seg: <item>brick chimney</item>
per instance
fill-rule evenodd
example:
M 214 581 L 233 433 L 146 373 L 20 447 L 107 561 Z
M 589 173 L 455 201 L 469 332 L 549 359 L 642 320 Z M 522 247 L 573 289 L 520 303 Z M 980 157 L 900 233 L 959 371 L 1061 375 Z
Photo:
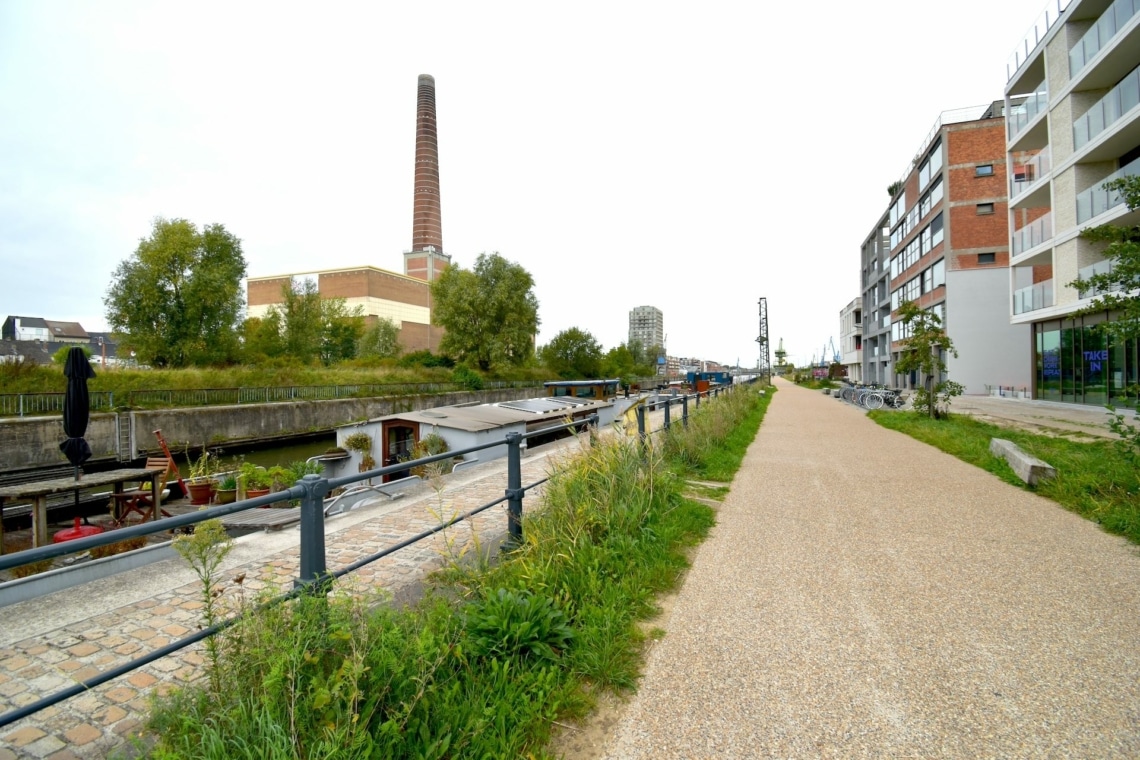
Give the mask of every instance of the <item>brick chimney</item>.
M 422 73 L 418 78 L 413 221 L 413 238 L 411 250 L 404 253 L 405 275 L 428 281 L 437 279 L 450 262 L 450 257 L 443 253 L 438 152 L 434 77 Z

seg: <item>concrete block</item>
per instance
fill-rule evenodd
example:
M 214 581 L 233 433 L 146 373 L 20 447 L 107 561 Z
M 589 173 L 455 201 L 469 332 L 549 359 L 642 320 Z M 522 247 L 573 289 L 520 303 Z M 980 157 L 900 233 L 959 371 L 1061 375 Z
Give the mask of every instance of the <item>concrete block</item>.
M 997 438 L 992 438 L 989 451 L 995 456 L 1005 459 L 1014 471 L 1022 480 L 1030 485 L 1036 486 L 1042 480 L 1054 478 L 1056 474 L 1055 468 L 1043 461 L 1026 453 L 1011 441 Z

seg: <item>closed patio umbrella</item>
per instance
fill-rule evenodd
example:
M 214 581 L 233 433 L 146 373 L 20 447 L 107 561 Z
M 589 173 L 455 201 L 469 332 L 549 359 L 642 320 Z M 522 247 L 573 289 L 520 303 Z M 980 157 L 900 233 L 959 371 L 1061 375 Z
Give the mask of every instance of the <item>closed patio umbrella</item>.
M 68 353 L 63 373 L 68 377 L 65 394 L 63 416 L 63 426 L 67 439 L 60 444 L 60 449 L 71 463 L 75 466 L 75 477 L 78 482 L 80 465 L 92 456 L 92 452 L 84 437 L 87 429 L 90 413 L 90 402 L 87 381 L 96 376 L 82 348 L 73 346 Z M 77 507 L 79 496 L 76 490 L 76 501 Z

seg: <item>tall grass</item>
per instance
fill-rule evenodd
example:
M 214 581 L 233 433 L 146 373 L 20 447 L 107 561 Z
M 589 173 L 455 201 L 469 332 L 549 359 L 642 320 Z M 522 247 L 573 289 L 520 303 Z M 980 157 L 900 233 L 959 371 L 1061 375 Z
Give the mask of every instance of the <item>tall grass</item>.
M 689 474 L 709 480 L 726 482 L 731 481 L 741 462 L 748 446 L 754 438 L 775 390 L 771 387 L 752 386 L 735 390 L 695 409 L 691 403 L 689 421 L 686 427 L 675 421 L 665 436 L 665 455 Z
M 586 712 L 597 688 L 620 692 L 634 687 L 641 668 L 643 635 L 636 622 L 656 614 L 655 595 L 674 586 L 687 565 L 686 548 L 702 540 L 715 521 L 711 509 L 684 497 L 674 458 L 699 446 L 714 459 L 726 440 L 737 438 L 735 449 L 756 432 L 738 421 L 754 420 L 761 396 L 747 389 L 702 406 L 689 425 L 690 444 L 679 433 L 646 446 L 624 435 L 596 438 L 557 468 L 544 487 L 543 506 L 524 519 L 524 541 L 497 562 L 453 563 L 437 575 L 424 602 L 396 610 L 379 599 L 335 594 L 329 599 L 304 599 L 244 618 L 223 637 L 218 668 L 224 675 L 224 689 L 211 689 L 209 678 L 157 701 L 148 727 L 157 741 L 150 757 L 388 758 L 543 757 L 553 720 Z
M 953 415 L 944 420 L 934 420 L 918 415 L 880 411 L 869 412 L 869 417 L 882 426 L 903 432 L 996 475 L 1010 484 L 1036 492 L 1136 543 L 1140 543 L 1140 474 L 1128 457 L 1110 441 L 1081 442 L 1001 427 L 961 415 Z M 1044 481 L 1034 488 L 1027 485 L 1016 475 L 1005 461 L 989 453 L 989 441 L 995 437 L 1011 440 L 1032 455 L 1052 465 L 1057 471 L 1057 478 Z

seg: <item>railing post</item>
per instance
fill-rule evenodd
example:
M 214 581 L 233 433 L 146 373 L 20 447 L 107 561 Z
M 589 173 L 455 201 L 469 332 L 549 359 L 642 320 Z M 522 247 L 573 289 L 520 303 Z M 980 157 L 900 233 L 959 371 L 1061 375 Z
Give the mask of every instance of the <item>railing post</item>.
M 517 432 L 511 432 L 506 435 L 508 451 L 507 474 L 507 487 L 506 491 L 508 510 L 508 546 L 512 548 L 520 546 L 523 540 L 522 527 L 522 501 L 524 494 L 521 482 L 521 443 L 522 435 Z
M 699 410 L 701 398 L 702 393 L 698 390 L 696 394 L 696 406 Z
M 667 432 L 670 427 L 670 416 L 671 398 L 667 398 L 665 402 L 664 413 L 664 428 Z
M 638 428 L 638 433 L 640 441 L 644 444 L 646 437 L 646 404 L 639 404 L 635 410 Z
M 682 419 L 683 427 L 687 428 L 688 420 L 688 396 L 684 395 L 682 398 Z
M 307 587 L 312 592 L 327 593 L 327 576 L 323 505 L 323 499 L 329 490 L 328 480 L 314 474 L 309 474 L 296 483 L 306 490 L 301 502 L 300 541 L 300 576 L 295 582 L 295 587 Z

